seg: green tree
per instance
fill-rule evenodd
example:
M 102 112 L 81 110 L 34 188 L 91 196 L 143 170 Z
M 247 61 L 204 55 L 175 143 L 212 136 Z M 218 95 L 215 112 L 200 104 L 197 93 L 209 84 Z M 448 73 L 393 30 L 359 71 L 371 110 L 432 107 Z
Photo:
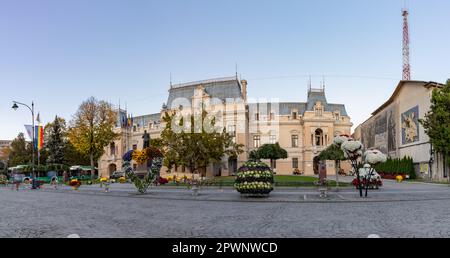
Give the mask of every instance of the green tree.
M 433 146 L 436 151 L 442 153 L 450 165 L 450 78 L 444 87 L 434 89 L 432 95 L 431 102 L 431 106 L 429 112 L 425 115 L 425 119 L 421 119 L 420 123 L 424 126 L 426 134 L 430 137 L 430 140 Z
M 163 119 L 166 124 L 166 126 L 161 135 L 161 139 L 165 158 L 164 163 L 170 170 L 173 165 L 183 166 L 187 167 L 193 173 L 199 173 L 203 176 L 206 176 L 206 169 L 209 164 L 216 162 L 220 162 L 225 155 L 232 157 L 237 157 L 242 151 L 243 145 L 234 143 L 232 135 L 224 131 L 220 132 L 207 132 L 203 125 L 201 130 L 195 128 L 196 124 L 194 115 L 190 115 L 190 121 L 184 121 L 184 119 L 180 119 L 179 123 L 176 123 L 175 114 L 166 113 Z M 171 126 L 176 125 L 183 128 L 191 128 L 180 132 L 175 132 Z M 206 112 L 202 111 L 201 121 L 205 122 L 209 118 Z M 215 119 L 211 119 L 210 125 L 215 127 Z
M 91 172 L 92 178 L 95 174 L 95 163 L 103 154 L 107 145 L 117 138 L 118 134 L 114 132 L 114 128 L 117 121 L 117 112 L 114 111 L 109 103 L 95 99 L 94 97 L 91 97 L 83 102 L 74 116 L 69 128 L 68 133 L 69 140 L 73 145 L 76 150 L 84 155 L 88 155 L 90 160 Z
M 9 154 L 9 166 L 13 167 L 19 165 L 30 164 L 32 160 L 32 148 L 31 143 L 27 143 L 26 141 L 23 133 L 21 133 L 12 141 Z
M 90 160 L 89 155 L 87 155 L 78 151 L 70 141 L 67 141 L 64 152 L 65 156 L 64 161 L 65 159 L 65 164 L 72 165 L 78 165 L 89 166 L 90 164 Z
M 51 123 L 48 123 L 45 127 L 45 149 L 48 153 L 46 162 L 49 164 L 65 164 L 65 158 L 66 142 L 65 138 L 66 134 L 66 124 L 64 119 L 57 116 L 55 116 L 55 120 Z
M 339 146 L 335 144 L 330 144 L 332 145 L 328 146 L 325 150 L 321 151 L 319 155 L 319 159 L 323 161 L 330 160 L 334 161 L 335 163 L 336 183 L 336 189 L 339 189 L 339 172 L 341 168 L 341 161 L 346 160 L 344 153 Z
M 279 143 L 274 143 L 276 144 L 265 144 L 258 148 L 256 157 L 260 159 L 269 159 L 271 164 L 271 169 L 275 168 L 276 164 L 276 160 L 281 159 L 285 159 L 289 156 L 286 150 L 280 147 Z

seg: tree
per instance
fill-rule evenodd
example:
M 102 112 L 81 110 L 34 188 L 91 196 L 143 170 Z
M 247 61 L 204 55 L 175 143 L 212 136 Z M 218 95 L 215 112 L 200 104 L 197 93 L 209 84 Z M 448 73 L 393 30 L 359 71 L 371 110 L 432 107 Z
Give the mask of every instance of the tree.
M 31 143 L 27 143 L 26 141 L 23 133 L 20 133 L 12 142 L 11 144 L 9 156 L 9 166 L 14 167 L 14 166 L 28 164 L 32 162 L 32 148 Z
M 281 159 L 285 159 L 289 156 L 286 150 L 280 147 L 279 143 L 274 143 L 276 144 L 265 144 L 258 148 L 257 153 L 257 157 L 261 159 L 268 159 L 270 160 L 271 168 L 275 168 L 276 164 L 276 160 Z
M 335 163 L 336 183 L 336 189 L 339 189 L 339 178 L 340 164 L 341 161 L 346 160 L 344 153 L 339 145 L 333 143 L 324 150 L 320 152 L 319 157 L 319 159 L 323 161 L 330 160 L 334 161 Z
M 203 176 L 206 176 L 206 167 L 210 164 L 216 162 L 220 162 L 225 155 L 232 157 L 236 157 L 243 152 L 243 145 L 237 144 L 233 141 L 233 136 L 224 130 L 221 132 L 207 132 L 203 126 L 199 132 L 195 131 L 195 115 L 190 115 L 190 121 L 185 121 L 181 118 L 178 126 L 191 129 L 181 132 L 175 132 L 172 129 L 172 123 L 175 118 L 175 114 L 166 113 L 163 119 L 166 124 L 166 126 L 161 135 L 162 146 L 165 159 L 164 163 L 170 170 L 173 165 L 188 167 L 192 173 L 199 173 Z M 206 121 L 207 117 L 207 112 L 202 110 L 201 121 Z M 215 118 L 210 121 L 211 126 L 215 126 Z
M 65 157 L 65 164 L 72 165 L 82 165 L 86 166 L 90 165 L 90 160 L 89 155 L 87 155 L 78 151 L 70 141 L 67 141 L 65 147 L 64 151 Z
M 421 119 L 420 123 L 424 126 L 426 134 L 430 137 L 430 140 L 433 146 L 436 151 L 442 153 L 450 165 L 450 78 L 444 87 L 434 89 L 432 95 L 431 102 L 431 106 L 429 112 L 425 115 L 425 119 Z
M 45 127 L 45 148 L 48 154 L 47 163 L 52 164 L 64 164 L 65 160 L 66 141 L 65 139 L 66 129 L 65 120 L 55 115 L 55 119 L 52 123 L 48 123 Z
M 1 148 L 0 151 L 0 161 L 4 161 L 5 165 L 9 159 L 9 154 L 11 150 L 12 149 L 8 146 Z
M 95 99 L 94 97 L 91 97 L 83 102 L 74 116 L 71 122 L 68 132 L 69 141 L 72 143 L 75 149 L 84 155 L 88 155 L 90 160 L 91 170 L 91 176 L 95 176 L 95 162 L 102 156 L 107 145 L 117 138 L 118 134 L 114 132 L 114 127 L 117 121 L 117 112 L 114 111 L 109 103 Z

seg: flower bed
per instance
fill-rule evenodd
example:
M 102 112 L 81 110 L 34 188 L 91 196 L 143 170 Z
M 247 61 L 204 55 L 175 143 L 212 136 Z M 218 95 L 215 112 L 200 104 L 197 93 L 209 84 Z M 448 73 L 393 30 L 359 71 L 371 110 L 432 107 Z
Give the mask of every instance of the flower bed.
M 257 162 L 249 161 L 244 164 L 239 170 L 236 176 L 234 187 L 239 193 L 248 195 L 253 196 L 258 196 L 267 195 L 273 190 L 273 186 L 274 182 L 273 172 L 267 164 L 261 162 Z
M 369 178 L 370 168 L 371 170 L 370 165 L 366 164 L 364 167 L 359 169 L 360 178 L 361 182 L 361 187 L 365 188 L 367 186 L 371 189 L 379 189 L 379 187 L 383 186 L 382 177 L 375 171 L 373 171 L 369 180 L 368 176 Z M 358 182 L 358 178 L 357 180 L 356 176 L 352 182 L 352 183 L 358 190 L 359 185 Z

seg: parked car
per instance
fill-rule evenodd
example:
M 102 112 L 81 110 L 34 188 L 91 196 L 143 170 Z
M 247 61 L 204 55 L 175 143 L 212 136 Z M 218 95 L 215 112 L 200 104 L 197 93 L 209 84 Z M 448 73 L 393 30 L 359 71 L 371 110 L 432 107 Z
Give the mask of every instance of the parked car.
M 125 172 L 119 171 L 115 171 L 110 177 L 110 179 L 119 179 L 121 177 L 126 177 Z

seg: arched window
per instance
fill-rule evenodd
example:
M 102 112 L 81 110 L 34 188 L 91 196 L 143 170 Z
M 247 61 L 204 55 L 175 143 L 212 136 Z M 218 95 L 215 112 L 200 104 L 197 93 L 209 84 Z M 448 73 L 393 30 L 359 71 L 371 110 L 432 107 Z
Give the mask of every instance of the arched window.
M 113 142 L 111 143 L 110 144 L 110 155 L 115 155 L 116 154 L 116 150 L 115 143 Z
M 315 132 L 315 145 L 318 146 L 323 146 L 324 144 L 324 137 L 322 129 L 317 129 Z

